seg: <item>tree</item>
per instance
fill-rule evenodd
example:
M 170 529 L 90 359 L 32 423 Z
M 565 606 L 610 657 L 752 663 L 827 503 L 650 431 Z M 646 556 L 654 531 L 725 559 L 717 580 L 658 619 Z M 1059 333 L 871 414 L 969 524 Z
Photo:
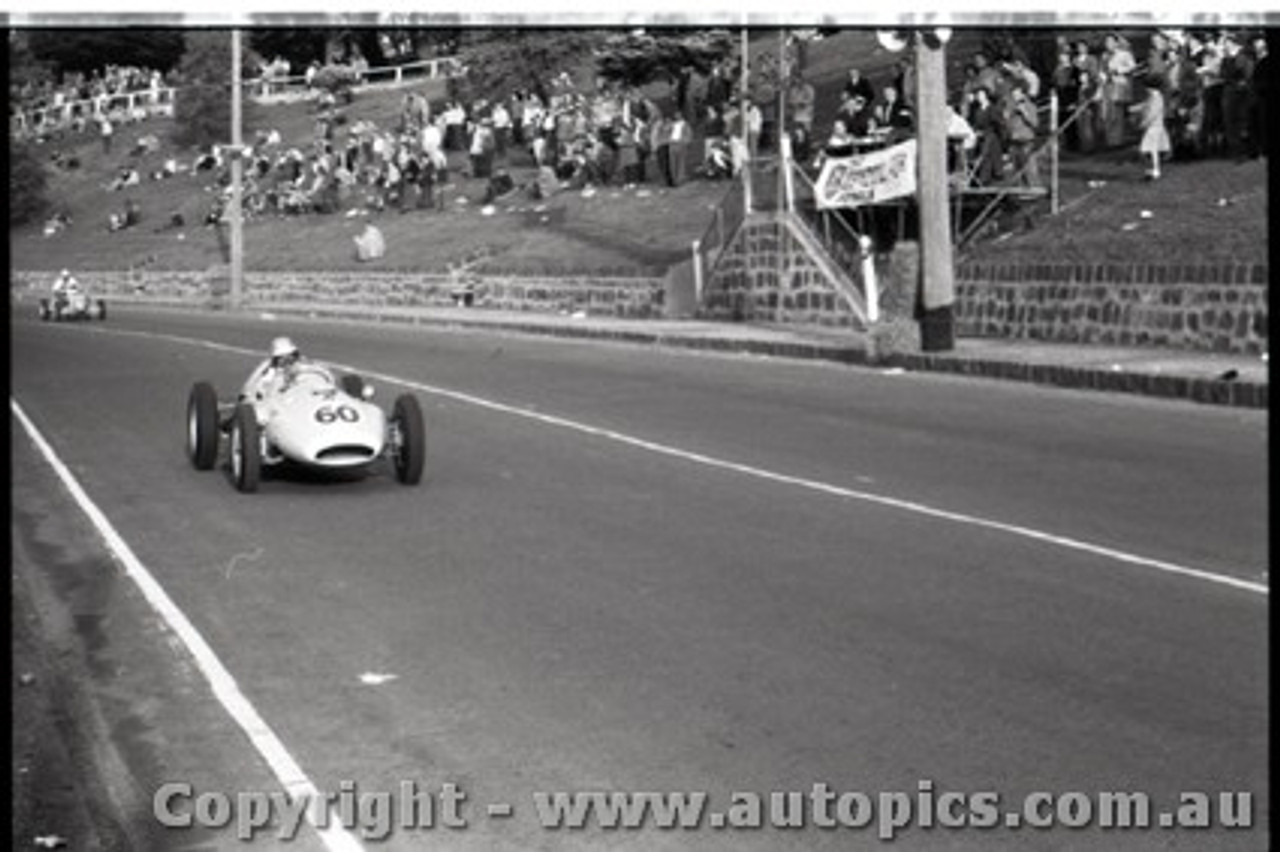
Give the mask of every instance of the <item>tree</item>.
M 567 71 L 572 77 L 606 37 L 600 31 L 523 29 L 503 30 L 477 30 L 466 34 L 459 45 L 458 57 L 467 70 L 465 77 L 450 79 L 450 95 L 466 100 L 481 98 L 501 98 L 516 89 L 532 91 L 545 100 L 549 97 L 552 79 Z
M 52 79 L 52 68 L 49 62 L 39 59 L 31 48 L 28 35 L 25 31 L 11 30 L 9 36 L 8 44 L 9 64 L 9 80 L 11 87 L 21 88 L 28 84 L 36 85 Z
M 88 74 L 109 64 L 146 68 L 166 72 L 176 66 L 184 50 L 183 31 L 175 29 L 138 29 L 132 28 L 60 29 L 33 29 L 27 32 L 30 48 L 36 59 L 49 63 L 56 75 L 76 71 Z
M 175 98 L 172 140 L 178 147 L 207 146 L 216 143 L 227 144 L 230 140 L 231 104 L 231 33 L 219 30 L 192 30 L 186 36 L 187 46 L 178 69 L 179 89 Z M 252 51 L 245 49 L 242 53 L 242 78 L 248 81 L 257 75 L 259 61 Z M 247 120 L 252 101 L 245 98 L 243 102 Z
M 49 206 L 46 193 L 48 179 L 43 162 L 36 148 L 30 144 L 11 140 L 9 169 L 10 179 L 10 227 L 33 221 L 45 212 Z
M 632 32 L 608 37 L 595 52 L 597 72 L 604 79 L 630 86 L 643 86 L 656 81 L 674 82 L 682 75 L 691 71 L 705 76 L 734 51 L 734 38 L 727 30 L 703 30 L 699 31 L 667 31 L 656 34 L 648 31 Z

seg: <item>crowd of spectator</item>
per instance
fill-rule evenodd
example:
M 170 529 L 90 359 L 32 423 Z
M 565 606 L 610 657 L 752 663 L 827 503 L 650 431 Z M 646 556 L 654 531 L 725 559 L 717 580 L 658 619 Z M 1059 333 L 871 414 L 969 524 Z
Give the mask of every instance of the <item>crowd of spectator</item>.
M 1140 56 L 1122 35 L 1107 35 L 1100 45 L 1081 40 L 1059 39 L 1057 64 L 1052 79 L 1064 103 L 1080 115 L 1066 130 L 1066 145 L 1083 153 L 1131 144 L 1137 128 L 1134 117 L 1162 111 L 1164 127 L 1169 137 L 1169 154 L 1177 158 L 1259 156 L 1264 146 L 1262 113 L 1267 107 L 1267 42 L 1261 34 L 1249 35 L 1233 31 L 1189 32 L 1164 30 L 1153 33 Z
M 23 123 L 14 132 L 36 136 L 63 130 L 82 132 L 111 119 L 116 122 L 141 120 L 149 116 L 154 108 L 163 107 L 168 101 L 166 92 L 171 83 L 159 70 L 109 64 L 88 74 L 67 71 L 59 80 L 28 81 L 22 84 L 10 83 L 9 102 L 11 125 L 21 115 Z
M 649 184 L 676 187 L 693 177 L 729 179 L 759 155 L 767 124 L 762 105 L 741 94 L 738 72 L 726 63 L 710 69 L 696 97 L 677 97 L 661 104 L 641 90 L 604 81 L 580 90 L 565 73 L 551 82 L 546 97 L 520 88 L 501 98 L 430 102 L 416 90 L 404 94 L 399 115 L 384 128 L 368 120 L 348 121 L 343 106 L 331 93 L 316 100 L 313 138 L 291 144 L 271 129 L 258 132 L 244 154 L 243 210 L 248 217 L 442 209 L 451 171 L 487 182 L 486 203 L 522 190 L 540 200 L 567 189 Z M 1058 95 L 1064 148 L 1083 154 L 1138 146 L 1154 178 L 1166 157 L 1257 156 L 1263 147 L 1266 41 L 1228 31 L 1196 34 L 1168 30 L 1143 34 L 1136 47 L 1121 33 L 1056 38 L 1056 67 L 1036 66 L 1018 44 L 978 51 L 968 58 L 949 104 L 948 128 L 954 172 L 960 186 L 997 186 L 1015 180 L 1034 187 L 1042 182 L 1039 147 L 1050 131 L 1045 105 L 1051 91 Z M 909 138 L 916 132 L 914 68 L 903 58 L 874 82 L 854 67 L 840 86 L 838 105 L 818 133 L 815 87 L 797 69 L 786 81 L 786 125 L 769 129 L 787 135 L 796 162 L 814 171 L 829 157 L 844 157 Z M 66 77 L 59 86 L 20 92 L 23 107 L 88 100 L 94 103 L 104 151 L 112 153 L 111 98 L 164 85 L 157 72 L 109 66 L 100 74 Z M 215 201 L 204 222 L 221 222 L 229 192 L 229 160 L 217 145 L 187 163 L 170 156 L 148 172 L 125 164 L 105 188 L 111 192 L 187 173 L 209 173 Z M 160 142 L 149 134 L 134 144 L 133 156 L 157 154 Z M 279 57 L 263 67 L 264 78 L 279 79 L 291 70 Z M 136 225 L 141 211 L 127 209 L 112 220 L 112 228 Z M 531 166 L 534 177 L 519 187 L 511 176 L 513 165 Z

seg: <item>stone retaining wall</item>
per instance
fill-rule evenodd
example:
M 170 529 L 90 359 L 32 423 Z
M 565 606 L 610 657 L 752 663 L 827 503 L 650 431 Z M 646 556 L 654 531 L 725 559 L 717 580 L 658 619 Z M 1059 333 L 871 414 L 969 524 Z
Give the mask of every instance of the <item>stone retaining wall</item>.
M 589 314 L 634 318 L 655 318 L 663 315 L 664 281 L 659 278 L 534 278 L 507 276 L 469 276 L 463 279 L 447 275 L 401 273 L 256 272 L 245 272 L 244 295 L 246 304 L 301 303 L 379 307 L 428 307 L 453 305 L 455 293 L 465 290 L 471 293 L 473 307 L 548 313 L 584 311 Z M 201 272 L 143 272 L 93 271 L 77 272 L 77 278 L 95 294 L 219 304 L 224 301 L 229 287 L 229 274 L 224 267 Z M 54 275 L 48 272 L 11 272 L 12 292 L 47 292 Z
M 1193 266 L 1108 266 L 1068 267 L 1045 265 L 1026 267 L 959 266 L 956 278 L 956 331 L 959 336 L 1017 338 L 1087 344 L 1164 347 L 1200 351 L 1258 354 L 1267 351 L 1268 273 L 1263 265 Z
M 779 322 L 851 328 L 862 325 L 843 297 L 829 282 L 820 268 L 781 221 L 745 222 L 705 282 L 699 316 L 714 320 Z

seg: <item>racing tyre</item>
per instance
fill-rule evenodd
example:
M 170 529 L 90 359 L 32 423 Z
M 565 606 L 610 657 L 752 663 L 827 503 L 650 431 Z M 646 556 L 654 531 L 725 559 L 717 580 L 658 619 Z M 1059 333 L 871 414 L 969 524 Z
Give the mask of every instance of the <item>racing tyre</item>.
M 416 485 L 420 481 L 425 463 L 426 451 L 426 436 L 422 413 L 416 398 L 410 394 L 403 394 L 395 400 L 391 422 L 392 433 L 392 460 L 397 480 L 404 485 Z
M 247 403 L 242 403 L 237 406 L 233 419 L 230 450 L 232 475 L 235 486 L 241 493 L 251 493 L 257 490 L 261 473 L 261 452 L 260 431 L 255 412 L 252 406 Z
M 52 317 L 52 312 L 50 308 L 49 301 L 46 299 L 40 299 L 39 304 L 39 319 L 48 322 Z
M 361 376 L 353 374 L 346 374 L 340 377 L 340 385 L 342 390 L 347 394 L 357 399 L 363 399 L 365 383 Z
M 208 382 L 201 382 L 194 385 L 190 393 L 187 411 L 187 453 L 194 467 L 198 470 L 208 470 L 213 467 L 217 456 L 219 439 L 217 398 L 213 387 Z
M 104 321 L 107 317 L 107 307 L 105 301 L 101 300 L 97 300 L 97 319 Z

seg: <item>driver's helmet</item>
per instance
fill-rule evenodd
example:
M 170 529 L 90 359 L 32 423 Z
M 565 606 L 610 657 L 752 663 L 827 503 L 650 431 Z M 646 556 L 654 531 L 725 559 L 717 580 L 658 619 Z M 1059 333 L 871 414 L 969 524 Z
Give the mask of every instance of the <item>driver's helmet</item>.
M 278 368 L 287 367 L 297 363 L 301 356 L 297 346 L 287 337 L 278 337 L 272 341 L 270 352 L 271 364 Z

